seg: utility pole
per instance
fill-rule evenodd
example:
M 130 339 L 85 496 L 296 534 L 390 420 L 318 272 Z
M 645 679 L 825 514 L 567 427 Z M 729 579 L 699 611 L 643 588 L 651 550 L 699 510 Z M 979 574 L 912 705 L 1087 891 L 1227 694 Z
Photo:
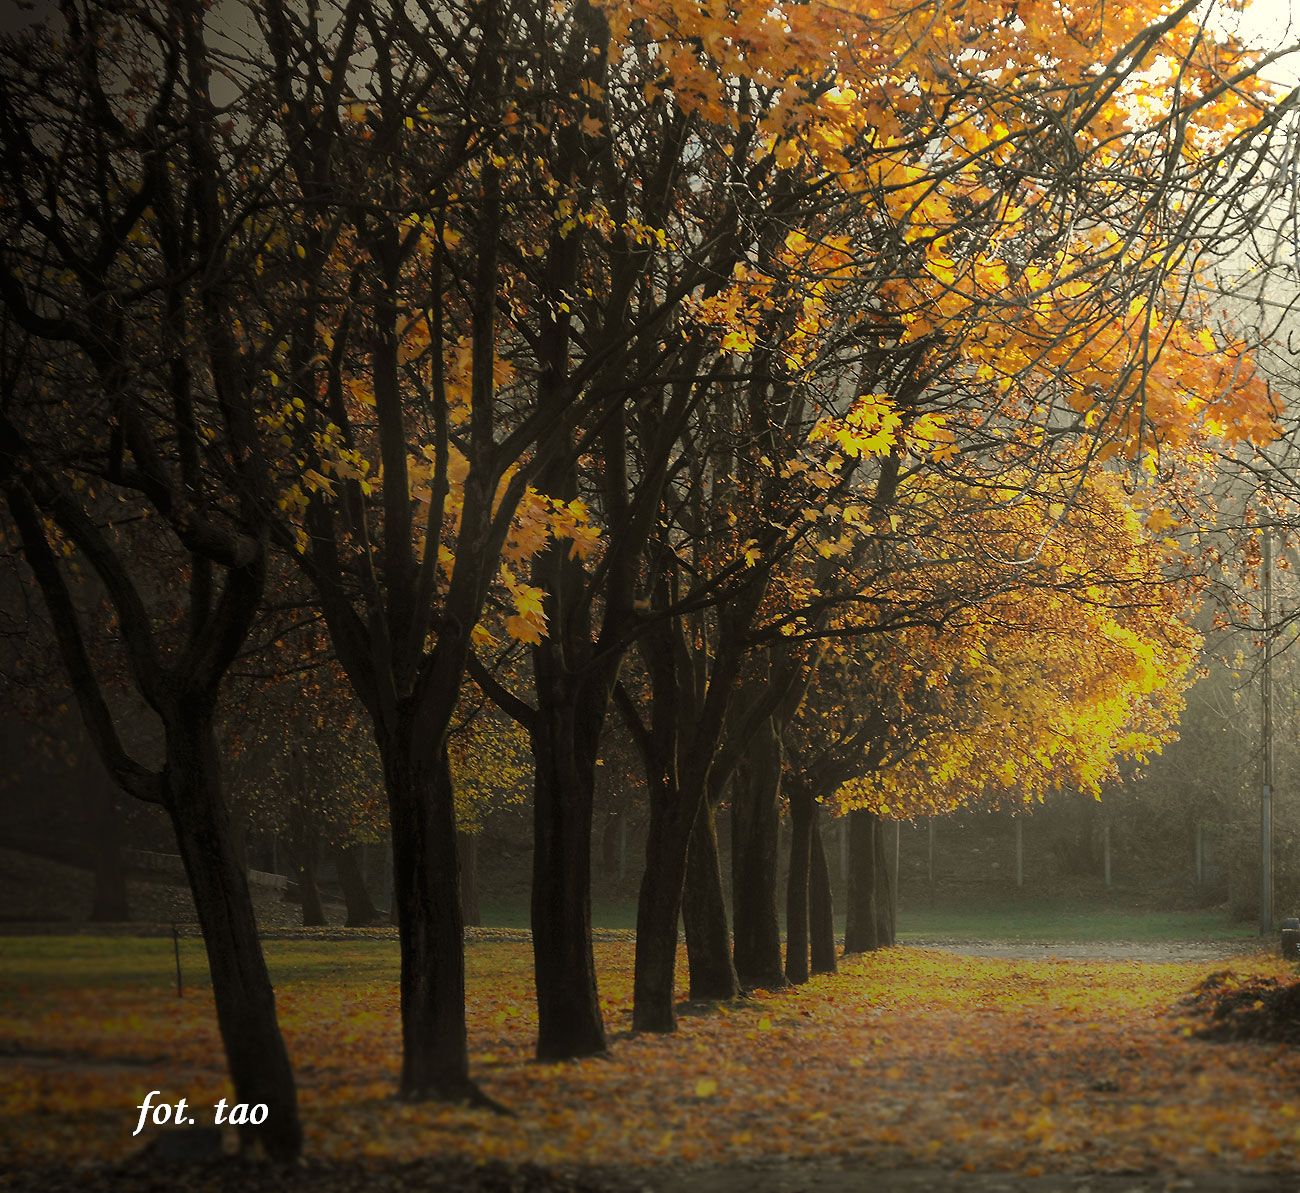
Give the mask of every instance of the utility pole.
M 1274 768 L 1272 686 L 1272 595 L 1273 547 L 1270 527 L 1266 521 L 1262 531 L 1262 580 L 1264 648 L 1262 674 L 1261 712 L 1262 716 L 1262 771 L 1260 817 L 1261 841 L 1261 873 L 1259 927 L 1261 935 L 1271 935 L 1273 928 L 1272 819 L 1272 803 Z

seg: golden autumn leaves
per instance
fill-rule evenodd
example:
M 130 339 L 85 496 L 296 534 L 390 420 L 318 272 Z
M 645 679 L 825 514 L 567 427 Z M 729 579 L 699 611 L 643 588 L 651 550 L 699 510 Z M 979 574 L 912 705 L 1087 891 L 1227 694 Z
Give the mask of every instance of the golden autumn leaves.
M 651 294 L 693 260 L 712 190 L 760 193 L 759 211 L 785 193 L 833 195 L 825 220 L 805 204 L 763 251 L 749 251 L 708 282 L 684 289 L 672 333 L 700 344 L 708 366 L 727 379 L 770 362 L 791 385 L 844 385 L 826 380 L 828 344 L 853 335 L 882 354 L 916 351 L 916 372 L 962 395 L 972 416 L 965 422 L 938 408 L 911 412 L 890 387 L 864 384 L 825 403 L 797 451 L 774 467 L 803 486 L 796 509 L 808 523 L 825 518 L 817 502 L 844 465 L 904 451 L 941 469 L 958 461 L 984 419 L 1040 428 L 1067 410 L 1098 437 L 1097 461 L 1183 447 L 1205 435 L 1258 440 L 1273 434 L 1272 416 L 1239 342 L 1210 328 L 1205 311 L 1184 302 L 1180 247 L 1144 206 L 1141 138 L 1173 120 L 1188 134 L 1169 154 L 1169 169 L 1190 171 L 1256 118 L 1262 84 L 1215 90 L 1223 73 L 1247 61 L 1235 47 L 1204 39 L 1191 21 L 1160 26 L 1145 5 L 1107 16 L 1046 5 L 753 4 L 728 13 L 688 0 L 596 5 L 608 27 L 594 67 L 563 94 L 540 99 L 528 68 L 506 80 L 495 120 L 473 130 L 463 172 L 399 223 L 413 278 L 435 265 L 462 279 L 473 272 L 479 183 L 491 173 L 504 198 L 501 250 L 510 272 L 495 300 L 527 338 L 545 325 L 586 336 L 600 317 L 601 265 L 576 271 L 577 283 L 529 309 L 525 294 L 545 262 L 587 243 L 614 260 L 643 255 Z M 436 484 L 450 486 L 437 544 L 416 539 L 416 553 L 436 552 L 446 578 L 452 565 L 466 465 L 453 440 L 472 412 L 472 342 L 459 331 L 438 336 L 429 312 L 410 308 L 399 319 L 397 365 L 414 377 L 434 362 L 451 437 L 443 471 L 435 445 L 415 443 L 407 455 L 408 500 L 423 514 Z M 560 539 L 580 558 L 599 550 L 604 513 L 580 499 L 545 502 L 530 490 L 513 525 L 498 580 L 498 610 L 475 634 L 537 644 L 545 633 L 544 592 L 522 578 L 538 552 Z M 626 195 L 567 184 L 541 112 L 579 131 L 581 148 L 614 173 L 679 117 L 700 130 L 687 160 L 700 176 L 662 211 Z M 333 421 L 311 433 L 312 467 L 293 457 L 279 506 L 301 520 L 314 493 L 333 499 L 340 478 L 377 499 L 385 482 L 373 450 L 342 444 Z M 422 105 L 397 122 L 378 100 L 341 93 L 339 115 L 367 137 L 387 119 L 413 146 L 437 142 L 444 117 Z M 519 346 L 502 333 L 490 370 L 497 395 L 526 394 L 538 381 Z M 849 555 L 868 521 L 849 500 L 812 544 L 822 560 Z M 1092 200 L 1081 217 L 1054 187 L 1055 152 L 1078 159 Z M 371 380 L 349 363 L 342 387 L 360 422 L 375 403 Z M 746 568 L 760 565 L 766 549 L 748 526 L 725 549 Z M 265 423 L 287 446 L 303 410 L 297 397 Z M 1080 116 L 1060 134 L 1050 96 L 1076 89 Z M 1204 176 L 1178 173 L 1182 204 L 1204 201 Z M 334 250 L 342 272 L 362 250 L 345 236 Z M 1107 88 L 1107 72 L 1131 58 L 1147 68 L 1120 70 L 1124 85 Z M 333 351 L 333 330 L 321 328 L 323 348 Z M 573 16 L 558 4 L 557 24 Z
M 315 1156 L 403 1162 L 437 1151 L 477 1160 L 634 1166 L 663 1161 L 742 1166 L 764 1158 L 827 1159 L 884 1168 L 947 1167 L 992 1172 L 1197 1172 L 1220 1165 L 1235 1172 L 1287 1172 L 1300 1163 L 1300 1115 L 1289 1092 L 1300 1075 L 1294 1048 L 1251 1044 L 1214 1045 L 1198 1040 L 1178 1017 L 1178 1001 L 1218 962 L 1182 963 L 980 959 L 921 949 L 893 950 L 848 962 L 840 975 L 684 1020 L 675 1037 L 628 1038 L 613 1057 L 548 1068 L 532 1062 L 528 951 L 520 941 L 482 941 L 469 947 L 470 1044 L 487 1089 L 516 1113 L 512 1119 L 457 1107 L 396 1103 L 389 1097 L 398 1004 L 389 942 L 271 942 L 271 963 L 283 974 L 276 995 L 301 1081 L 306 1131 Z M 62 964 L 41 944 L 39 962 L 22 959 L 23 983 L 0 995 L 0 1041 L 12 1058 L 3 1094 L 0 1147 L 31 1162 L 55 1162 L 68 1154 L 108 1161 L 123 1154 L 121 1067 L 165 1088 L 184 1076 L 194 1094 L 215 1101 L 227 1088 L 209 1062 L 218 1039 L 207 994 L 159 1003 L 145 941 L 113 960 L 111 941 L 76 944 L 77 962 L 122 970 L 93 997 L 57 976 Z M 626 1021 L 630 998 L 630 941 L 597 945 L 605 1002 L 614 1027 Z M 1274 973 L 1280 964 L 1261 959 L 1243 967 Z

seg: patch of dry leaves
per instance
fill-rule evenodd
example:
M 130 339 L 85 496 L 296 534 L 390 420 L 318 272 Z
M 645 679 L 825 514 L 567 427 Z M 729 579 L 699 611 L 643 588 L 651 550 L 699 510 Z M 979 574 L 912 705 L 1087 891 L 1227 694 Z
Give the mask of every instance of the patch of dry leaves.
M 393 950 L 392 979 L 376 978 L 376 965 L 348 966 L 360 946 L 340 945 L 340 967 L 323 979 L 289 978 L 278 985 L 278 1003 L 298 1075 L 309 1151 L 322 1157 L 408 1159 L 434 1154 L 562 1164 L 642 1165 L 665 1161 L 727 1163 L 776 1156 L 839 1155 L 882 1167 L 949 1166 L 985 1171 L 1298 1171 L 1300 1162 L 1300 1053 L 1281 1044 L 1205 1042 L 1179 1001 L 1219 964 L 1155 964 L 967 958 L 915 948 L 850 959 L 839 975 L 683 1018 L 670 1037 L 630 1036 L 632 944 L 615 941 L 596 945 L 612 1048 L 610 1057 L 543 1067 L 530 1058 L 535 1029 L 529 948 L 516 942 L 474 944 L 469 950 L 470 1025 L 474 1070 L 487 1092 L 516 1111 L 516 1119 L 457 1108 L 395 1103 L 398 1031 L 395 950 L 376 941 L 368 948 Z M 29 983 L 0 995 L 0 1155 L 35 1162 L 120 1158 L 134 1150 L 135 1105 L 149 1088 L 201 1107 L 228 1095 L 209 996 L 165 1000 L 136 982 L 93 991 Z M 1287 970 L 1263 957 L 1246 968 L 1266 976 Z M 296 946 L 275 941 L 270 953 Z

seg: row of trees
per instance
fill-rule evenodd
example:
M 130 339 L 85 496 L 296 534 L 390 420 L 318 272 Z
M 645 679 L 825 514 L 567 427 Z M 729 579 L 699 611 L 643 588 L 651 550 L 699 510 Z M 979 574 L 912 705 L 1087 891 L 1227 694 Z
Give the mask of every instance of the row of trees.
M 535 837 L 531 901 L 541 1060 L 605 1050 L 590 927 L 591 809 L 602 745 L 618 734 L 635 749 L 646 779 L 650 826 L 637 920 L 634 1027 L 672 1030 L 678 922 L 684 919 L 694 995 L 717 998 L 835 964 L 819 812 L 831 800 L 854 817 L 848 948 L 879 944 L 889 916 L 869 859 L 882 850 L 878 816 L 985 799 L 1031 798 L 1064 778 L 1094 789 L 1121 756 L 1141 756 L 1172 734 L 1194 636 L 1182 625 L 1196 563 L 1163 533 L 1172 519 L 1157 494 L 1214 439 L 1266 441 L 1276 415 L 1243 350 L 1200 298 L 1200 268 L 1251 226 L 1284 103 L 1257 79 L 1261 60 L 1176 11 L 1070 4 L 762 5 L 723 14 L 693 0 L 419 3 L 106 4 L 69 0 L 48 28 L 9 38 L 3 52 L 2 476 L 12 535 L 41 594 L 88 734 L 121 789 L 168 812 L 196 899 L 236 1098 L 271 1108 L 257 1135 L 273 1156 L 300 1150 L 294 1086 L 230 822 L 217 733 L 240 669 L 239 716 L 339 724 L 337 767 L 347 770 L 357 723 L 374 739 L 392 839 L 401 960 L 402 1096 L 486 1100 L 470 1078 L 453 741 L 485 699 L 520 726 L 529 743 Z M 795 820 L 787 957 L 776 917 L 776 823 L 783 797 Z M 713 813 L 733 807 L 733 924 L 727 924 Z M 147 707 L 151 732 L 135 733 L 123 712 Z

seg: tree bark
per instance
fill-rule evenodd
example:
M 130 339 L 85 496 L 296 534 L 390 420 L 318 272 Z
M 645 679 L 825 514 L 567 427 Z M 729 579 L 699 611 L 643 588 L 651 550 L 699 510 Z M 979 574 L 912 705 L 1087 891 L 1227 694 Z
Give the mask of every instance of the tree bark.
M 638 903 L 634 984 L 633 1031 L 668 1032 L 675 1030 L 674 983 L 680 918 L 692 825 L 685 822 L 686 813 L 681 806 L 681 792 L 673 800 L 652 791 L 645 866 Z
M 478 864 L 478 834 L 461 832 L 458 841 L 460 864 L 460 889 L 463 921 L 466 926 L 481 926 L 482 921 L 479 891 Z
M 778 843 L 778 800 L 781 770 L 780 740 L 774 722 L 769 718 L 756 733 L 749 756 L 737 765 L 732 784 L 732 846 L 734 959 L 738 979 L 743 989 L 778 989 L 787 984 L 783 966 L 777 905 Z
M 810 932 L 809 892 L 811 861 L 811 843 L 814 802 L 801 792 L 792 796 L 789 803 L 792 823 L 791 846 L 787 885 L 787 941 L 785 971 L 788 978 L 793 984 L 805 984 L 810 976 L 809 936 Z
M 591 724 L 595 710 L 584 708 L 580 719 L 575 699 L 558 684 L 551 686 L 552 698 L 541 698 L 532 737 L 534 757 L 534 847 L 531 916 L 539 1023 L 537 1055 L 540 1060 L 561 1060 L 605 1052 L 606 1037 L 598 999 L 591 935 L 590 863 L 595 764 L 600 726 Z M 547 693 L 546 675 L 551 665 L 548 659 L 540 667 L 539 691 Z
M 304 927 L 327 926 L 328 922 L 323 906 L 316 875 L 315 846 L 313 841 L 305 846 L 298 872 L 302 912 L 302 923 Z
M 731 953 L 731 946 L 716 833 L 716 818 L 710 800 L 701 800 L 701 807 L 689 842 L 683 912 L 689 966 L 690 998 L 694 1001 L 728 1000 L 737 996 L 739 988 Z
M 261 947 L 245 873 L 235 856 L 227 811 L 220 787 L 219 755 L 213 730 L 213 709 L 209 706 L 168 710 L 166 729 L 166 802 L 195 901 L 209 963 L 217 1017 L 237 1102 L 266 1105 L 269 1111 L 263 1125 L 240 1128 L 246 1145 L 259 1144 L 271 1158 L 295 1160 L 302 1146 L 294 1080 L 276 1016 L 274 994 Z
M 809 882 L 811 974 L 835 973 L 837 968 L 835 929 L 832 887 L 822 832 L 820 809 L 814 805 L 811 833 L 811 868 Z
M 304 927 L 326 926 L 328 922 L 325 913 L 317 879 L 317 865 L 319 834 L 309 815 L 304 812 L 296 831 L 295 851 L 297 862 L 297 873 L 302 912 L 302 923 Z
M 392 830 L 394 870 L 394 898 L 400 930 L 403 1053 L 399 1093 L 405 1099 L 477 1099 L 481 1096 L 469 1078 L 465 1010 L 464 951 L 453 791 L 445 748 L 433 743 L 409 713 L 400 713 L 397 728 L 381 745 Z
M 344 897 L 347 910 L 345 927 L 366 927 L 382 922 L 383 916 L 374 903 L 366 884 L 359 857 L 361 846 L 354 844 L 346 846 L 335 845 L 333 849 L 339 881 Z
M 848 813 L 848 865 L 846 899 L 846 927 L 844 951 L 846 955 L 876 949 L 879 944 L 876 902 L 878 883 L 876 872 L 876 817 L 869 811 L 858 809 Z
M 305 763 L 301 749 L 295 744 L 290 750 L 288 779 L 290 844 L 296 871 L 298 895 L 302 908 L 302 923 L 304 927 L 323 926 L 327 924 L 316 876 L 316 865 L 319 841 L 319 824 L 315 811 L 307 805 Z

